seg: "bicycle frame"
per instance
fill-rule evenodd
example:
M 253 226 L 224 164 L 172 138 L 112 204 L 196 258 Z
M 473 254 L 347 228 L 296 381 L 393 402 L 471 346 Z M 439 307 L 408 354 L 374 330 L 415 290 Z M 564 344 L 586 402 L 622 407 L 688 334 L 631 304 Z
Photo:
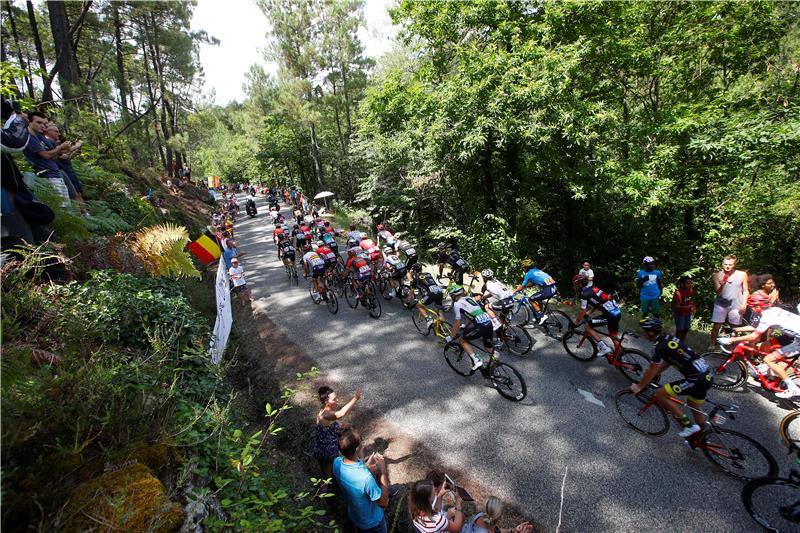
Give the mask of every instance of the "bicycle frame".
M 603 335 L 611 340 L 614 346 L 614 350 L 607 359 L 609 364 L 615 367 L 627 368 L 628 369 L 635 370 L 635 365 L 628 363 L 620 362 L 618 358 L 623 348 L 622 344 L 626 335 L 630 335 L 633 336 L 634 334 L 630 332 L 623 332 L 621 336 L 619 337 L 614 336 L 607 332 Z M 583 343 L 590 337 L 588 330 L 584 328 L 581 338 L 577 345 L 578 348 L 582 347 Z
M 785 387 L 779 377 L 770 375 L 766 376 L 760 372 L 755 364 L 751 361 L 751 356 L 757 356 L 762 357 L 772 352 L 766 353 L 758 348 L 749 345 L 745 343 L 740 343 L 731 351 L 729 359 L 723 365 L 723 367 L 732 363 L 737 357 L 747 366 L 749 366 L 763 387 L 767 390 L 778 392 L 784 391 Z M 794 367 L 794 361 L 780 361 L 785 365 L 784 370 Z

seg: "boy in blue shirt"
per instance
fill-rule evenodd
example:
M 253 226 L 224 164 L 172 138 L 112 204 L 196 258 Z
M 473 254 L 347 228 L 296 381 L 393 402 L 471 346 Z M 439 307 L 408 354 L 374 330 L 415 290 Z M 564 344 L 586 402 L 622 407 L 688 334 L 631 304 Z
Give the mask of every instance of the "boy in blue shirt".
M 661 271 L 655 268 L 655 260 L 650 255 L 643 258 L 643 267 L 639 269 L 636 275 L 636 283 L 640 290 L 640 298 L 642 317 L 645 318 L 650 314 L 655 317 L 660 317 L 660 298 L 663 287 L 662 282 L 662 275 Z

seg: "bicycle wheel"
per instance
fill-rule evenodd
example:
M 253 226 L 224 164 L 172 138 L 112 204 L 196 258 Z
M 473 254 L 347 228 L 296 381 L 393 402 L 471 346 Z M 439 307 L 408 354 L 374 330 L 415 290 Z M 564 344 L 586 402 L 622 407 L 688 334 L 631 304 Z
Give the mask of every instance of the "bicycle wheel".
M 635 349 L 626 348 L 621 351 L 616 361 L 626 366 L 617 366 L 616 368 L 628 379 L 634 383 L 638 383 L 651 362 L 651 358 L 645 353 Z M 656 385 L 659 381 L 653 380 Z
M 616 411 L 624 421 L 635 430 L 646 435 L 659 436 L 666 434 L 669 429 L 669 422 L 666 412 L 659 406 L 650 402 L 650 397 L 644 394 L 635 394 L 627 388 L 616 393 L 614 399 Z
M 388 301 L 392 299 L 393 297 L 391 293 L 392 288 L 390 283 L 388 279 L 384 276 L 380 276 L 377 283 L 378 290 L 383 298 Z
M 529 306 L 522 302 L 516 302 L 513 312 L 510 316 L 510 323 L 517 326 L 522 327 L 526 326 L 530 322 L 531 318 L 531 312 Z
M 701 355 L 708 364 L 709 368 L 713 371 L 712 378 L 712 387 L 722 390 L 732 390 L 737 389 L 743 385 L 746 381 L 747 372 L 743 362 L 728 353 L 716 352 L 708 352 Z
M 531 349 L 533 345 L 532 339 L 526 330 L 519 326 L 511 325 L 507 325 L 502 336 L 503 343 L 512 354 L 520 356 L 527 354 Z
M 797 452 L 800 451 L 800 410 L 796 410 L 787 415 L 781 420 L 779 428 L 780 434 L 785 443 L 789 446 L 790 450 Z
M 598 352 L 597 343 L 589 336 L 584 337 L 582 331 L 576 330 L 568 330 L 562 337 L 562 345 L 569 355 L 581 361 L 590 361 L 596 358 Z
M 554 339 L 560 339 L 566 331 L 568 331 L 573 325 L 571 318 L 564 312 L 556 310 L 550 310 L 546 319 L 540 326 L 546 335 Z
M 746 435 L 734 431 L 713 426 L 712 428 L 704 431 L 696 438 L 695 446 L 700 447 L 708 460 L 732 477 L 743 480 L 749 480 L 761 477 L 774 476 L 778 471 L 778 464 L 764 446 Z
M 501 362 L 496 362 L 490 370 L 489 378 L 492 382 L 494 387 L 500 395 L 509 400 L 517 402 L 523 400 L 527 394 L 527 388 L 523 377 L 514 367 L 509 364 Z
M 725 323 L 721 328 L 717 336 L 719 340 L 719 338 L 730 338 L 739 335 L 735 332 L 733 327 Z M 717 346 L 719 350 L 726 354 L 730 354 L 735 345 L 726 344 L 718 343 Z
M 358 301 L 357 296 L 355 291 L 350 283 L 346 283 L 344 289 L 344 296 L 346 301 L 348 305 L 351 309 L 355 309 L 358 305 Z
M 414 325 L 419 332 L 420 333 L 425 336 L 428 336 L 431 331 L 432 322 L 427 321 L 431 315 L 426 310 L 423 315 L 424 316 L 420 316 L 419 309 L 414 309 L 411 314 Z
M 413 299 L 413 292 L 409 286 L 403 283 L 401 283 L 398 295 L 404 308 L 408 310 L 414 308 Z
M 365 293 L 365 298 L 369 314 L 373 318 L 377 319 L 382 315 L 382 310 L 380 301 L 377 297 L 377 289 L 374 283 L 375 282 L 371 282 L 369 287 Z
M 295 265 L 292 268 L 292 281 L 295 286 L 299 286 L 299 276 Z
M 800 527 L 800 483 L 790 479 L 771 477 L 750 480 L 742 489 L 742 501 L 746 510 L 757 523 L 770 532 L 780 532 L 797 531 Z
M 444 356 L 449 366 L 457 373 L 463 376 L 470 376 L 474 374 L 475 370 L 472 369 L 472 358 L 456 343 L 447 344 L 444 349 Z
M 313 283 L 309 283 L 308 289 L 309 295 L 313 302 L 318 305 L 322 301 L 321 294 L 319 295 L 320 299 L 318 302 L 314 297 L 316 293 L 317 294 L 314 290 L 314 288 Z
M 327 296 L 326 306 L 331 314 L 337 314 L 339 308 L 338 299 L 336 295 L 334 290 L 332 290 L 328 287 L 326 296 Z

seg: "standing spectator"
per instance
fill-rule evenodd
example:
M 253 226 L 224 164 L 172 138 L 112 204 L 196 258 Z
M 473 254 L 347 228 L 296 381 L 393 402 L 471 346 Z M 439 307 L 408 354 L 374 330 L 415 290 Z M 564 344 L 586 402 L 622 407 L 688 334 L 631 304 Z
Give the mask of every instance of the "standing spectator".
M 250 302 L 250 289 L 247 287 L 243 267 L 239 266 L 239 261 L 237 257 L 233 257 L 231 260 L 231 266 L 229 269 L 229 275 L 233 284 L 233 292 L 238 294 L 243 306 L 247 306 Z
M 77 153 L 83 145 L 80 141 L 78 143 L 72 144 L 69 151 L 62 153 L 56 161 L 61 171 L 66 175 L 62 177 L 66 183 L 71 185 L 75 192 L 74 199 L 83 202 L 82 193 L 82 185 L 72 165 L 71 160 Z M 49 122 L 45 131 L 45 136 L 49 142 L 48 143 L 53 149 L 61 143 L 60 129 L 55 123 Z
M 226 241 L 226 245 L 222 253 L 226 266 L 229 270 L 232 266 L 232 260 L 235 258 L 239 258 L 243 257 L 246 253 L 240 253 L 237 248 L 237 244 L 235 240 L 229 237 Z
M 736 258 L 730 255 L 723 258 L 722 269 L 713 275 L 714 287 L 717 297 L 714 302 L 712 314 L 712 321 L 713 325 L 711 329 L 709 350 L 717 350 L 717 338 L 721 327 L 726 321 L 733 326 L 741 325 L 743 314 L 746 308 L 746 304 L 749 293 L 748 288 L 747 273 L 736 269 Z
M 662 288 L 662 275 L 661 271 L 655 268 L 655 260 L 650 256 L 643 257 L 643 267 L 639 269 L 636 275 L 636 281 L 640 291 L 640 300 L 642 317 L 645 318 L 650 314 L 655 317 L 660 317 L 660 299 Z
M 581 265 L 581 268 L 577 274 L 582 275 L 587 278 L 588 282 L 586 286 L 591 287 L 593 286 L 593 282 L 594 274 L 589 261 L 588 260 L 584 260 Z
M 684 275 L 679 278 L 678 287 L 673 295 L 672 306 L 673 315 L 675 323 L 675 336 L 680 340 L 685 342 L 687 334 L 691 326 L 693 315 L 696 311 L 696 308 L 693 299 L 695 295 L 694 282 L 690 276 Z
M 460 533 L 463 523 L 463 514 L 461 508 L 462 503 L 460 498 L 457 494 L 455 506 L 447 512 L 443 510 L 434 510 L 435 501 L 442 498 L 447 489 L 444 483 L 438 492 L 434 491 L 434 482 L 429 479 L 424 479 L 414 483 L 409 496 L 409 511 L 415 529 L 420 533 L 439 533 L 443 532 Z
M 353 397 L 345 406 L 339 409 L 339 400 L 336 392 L 326 385 L 317 390 L 322 407 L 316 418 L 316 435 L 313 453 L 320 465 L 323 479 L 328 479 L 332 477 L 332 467 L 334 459 L 339 456 L 339 446 L 338 441 L 339 433 L 342 428 L 339 422 L 351 410 L 361 397 L 361 389 L 357 388 Z
M 480 512 L 473 516 L 469 522 L 463 528 L 461 533 L 531 533 L 533 526 L 529 522 L 525 521 L 512 528 L 505 529 L 498 526 L 500 520 L 504 509 L 501 501 L 497 497 L 491 496 L 486 501 L 484 505 L 484 511 Z
M 293 206 L 296 208 L 297 206 L 296 197 L 297 199 L 297 193 L 294 188 L 293 186 L 290 190 L 289 195 L 290 200 Z
M 389 501 L 389 479 L 388 468 L 382 455 L 374 454 L 364 463 L 360 435 L 355 429 L 343 431 L 339 438 L 339 448 L 342 456 L 335 458 L 333 464 L 333 474 L 344 494 L 348 515 L 359 533 L 387 533 L 387 526 L 384 513 Z M 380 484 L 376 483 L 375 474 L 380 480 Z
M 28 113 L 29 123 L 28 127 L 30 135 L 29 141 L 23 153 L 25 157 L 38 173 L 49 182 L 58 194 L 65 199 L 61 206 L 68 207 L 70 198 L 69 189 L 57 163 L 58 158 L 72 147 L 68 141 L 51 148 L 44 135 L 48 122 L 46 115 L 36 111 Z

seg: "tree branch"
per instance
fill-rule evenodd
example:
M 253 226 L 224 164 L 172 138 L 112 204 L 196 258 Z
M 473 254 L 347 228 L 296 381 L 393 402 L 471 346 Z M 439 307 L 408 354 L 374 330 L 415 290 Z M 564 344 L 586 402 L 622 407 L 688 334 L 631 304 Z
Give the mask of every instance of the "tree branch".
M 113 141 L 122 134 L 134 124 L 147 115 L 159 104 L 162 99 L 160 95 L 157 100 L 151 104 L 150 108 L 143 113 L 134 118 L 134 119 L 124 126 L 121 130 L 116 133 L 108 140 L 104 149 L 100 151 L 100 155 L 105 155 L 113 146 Z

